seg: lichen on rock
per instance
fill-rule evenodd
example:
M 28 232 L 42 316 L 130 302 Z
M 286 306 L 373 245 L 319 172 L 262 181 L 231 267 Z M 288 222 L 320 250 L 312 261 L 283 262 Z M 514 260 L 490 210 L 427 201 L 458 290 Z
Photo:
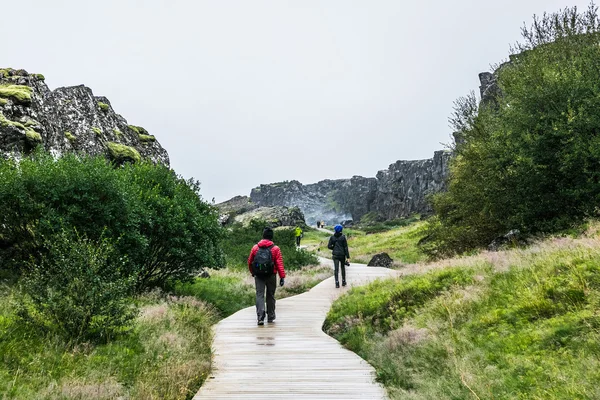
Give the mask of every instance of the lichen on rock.
M 0 72 L 0 156 L 9 157 L 16 157 L 31 150 L 33 145 L 40 145 L 52 154 L 63 154 L 67 152 L 75 152 L 82 154 L 110 156 L 113 152 L 108 148 L 108 142 L 111 141 L 135 150 L 127 152 L 129 158 L 135 162 L 138 157 L 169 166 L 168 154 L 155 138 L 140 138 L 140 134 L 148 135 L 145 129 L 132 130 L 126 120 L 114 111 L 108 98 L 100 96 L 95 96 L 90 88 L 84 86 L 62 87 L 52 91 L 46 85 L 41 74 L 30 74 L 26 71 L 3 67 Z
M 141 157 L 138 151 L 133 147 L 113 142 L 108 142 L 107 147 L 109 154 L 110 159 L 117 164 L 122 164 L 126 162 L 141 162 Z

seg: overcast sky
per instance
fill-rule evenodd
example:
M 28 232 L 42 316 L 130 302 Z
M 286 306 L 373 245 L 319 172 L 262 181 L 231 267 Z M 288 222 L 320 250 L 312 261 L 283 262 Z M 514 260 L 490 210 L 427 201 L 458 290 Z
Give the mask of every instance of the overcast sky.
M 169 152 L 172 167 L 186 178 L 194 177 L 202 182 L 202 197 L 219 202 L 239 194 L 247 194 L 258 184 L 296 179 L 306 183 L 355 175 L 372 176 L 398 159 L 427 159 L 451 137 L 447 121 L 454 100 L 479 86 L 478 73 L 507 58 L 510 44 L 518 40 L 523 21 L 531 22 L 531 15 L 575 5 L 585 8 L 589 1 L 565 0 L 456 0 L 452 1 L 332 0 L 210 0 L 148 0 L 142 1 L 114 0 L 91 1 L 77 0 L 0 0 L 0 67 L 22 68 L 35 73 L 43 73 L 50 88 L 83 84 L 93 88 L 94 94 L 108 97 L 116 111 L 133 124 L 147 128 Z

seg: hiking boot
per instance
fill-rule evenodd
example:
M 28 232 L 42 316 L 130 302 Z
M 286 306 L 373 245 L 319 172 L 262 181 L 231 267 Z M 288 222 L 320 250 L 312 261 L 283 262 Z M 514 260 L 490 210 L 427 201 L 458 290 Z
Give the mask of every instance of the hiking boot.
M 336 282 L 335 285 L 336 288 L 339 288 L 340 286 L 339 282 Z
M 345 280 L 343 281 L 342 282 L 342 286 L 346 286 L 347 284 Z
M 259 319 L 257 323 L 257 325 L 262 326 L 260 325 L 264 325 L 264 319 Z
M 273 317 L 269 317 L 267 321 L 269 323 L 275 322 L 274 321 L 276 318 L 276 316 L 271 316 Z

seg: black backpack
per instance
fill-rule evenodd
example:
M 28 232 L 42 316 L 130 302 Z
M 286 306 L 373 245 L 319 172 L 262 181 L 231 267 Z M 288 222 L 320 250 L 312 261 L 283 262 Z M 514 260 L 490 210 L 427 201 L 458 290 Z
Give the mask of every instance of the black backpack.
M 274 268 L 274 263 L 272 257 L 272 251 L 273 245 L 268 247 L 259 247 L 253 262 L 253 266 L 254 274 L 260 276 L 265 276 L 273 274 Z

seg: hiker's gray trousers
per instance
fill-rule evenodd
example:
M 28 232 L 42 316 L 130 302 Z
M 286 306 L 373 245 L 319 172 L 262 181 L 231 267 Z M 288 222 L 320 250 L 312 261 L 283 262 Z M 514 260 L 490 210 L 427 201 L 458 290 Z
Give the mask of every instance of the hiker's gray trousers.
M 346 281 L 345 260 L 345 258 L 340 259 L 333 256 L 334 268 L 335 282 L 338 283 L 339 281 L 338 277 L 339 275 L 339 270 L 341 266 L 342 281 Z
M 263 277 L 255 276 L 256 298 L 256 306 L 257 316 L 259 320 L 264 319 L 265 313 L 265 288 L 266 290 L 266 307 L 269 320 L 275 318 L 275 293 L 277 285 L 277 275 L 274 274 L 267 277 Z

